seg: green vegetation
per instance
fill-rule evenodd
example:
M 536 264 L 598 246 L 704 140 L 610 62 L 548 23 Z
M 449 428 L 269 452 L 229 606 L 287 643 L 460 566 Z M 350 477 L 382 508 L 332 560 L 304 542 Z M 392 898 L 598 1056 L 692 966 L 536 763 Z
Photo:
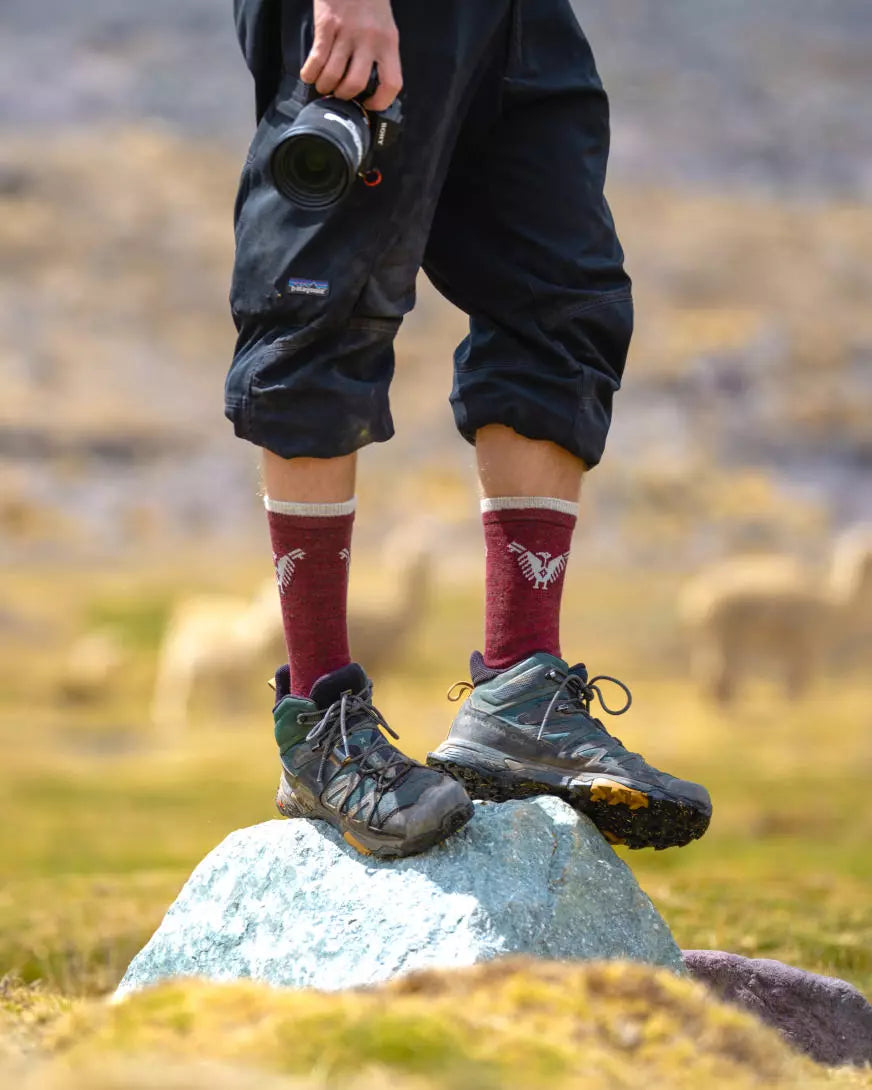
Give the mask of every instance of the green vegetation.
M 48 1073 L 59 1065 L 81 1076 L 124 1060 L 160 1058 L 160 1070 L 209 1060 L 216 1065 L 307 1077 L 308 1086 L 395 1085 L 405 1088 L 547 1088 L 639 1086 L 682 1090 L 712 1085 L 818 1088 L 834 1084 L 872 1086 L 862 1072 L 828 1072 L 793 1054 L 772 1031 L 745 1014 L 713 1001 L 702 987 L 661 970 L 630 964 L 561 965 L 514 960 L 448 973 L 423 973 L 375 990 L 330 995 L 276 990 L 250 983 L 219 985 L 180 981 L 160 986 L 114 1006 L 87 1001 L 57 1015 L 43 1030 L 42 1047 Z M 159 1072 L 148 1085 L 164 1085 Z

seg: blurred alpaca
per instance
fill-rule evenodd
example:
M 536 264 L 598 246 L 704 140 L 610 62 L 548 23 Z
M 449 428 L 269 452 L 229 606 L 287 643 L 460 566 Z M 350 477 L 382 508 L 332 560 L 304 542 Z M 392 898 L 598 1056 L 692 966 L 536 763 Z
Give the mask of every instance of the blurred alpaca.
M 105 700 L 114 680 L 120 676 L 128 659 L 122 638 L 117 631 L 109 627 L 104 627 L 85 632 L 73 640 L 62 662 L 57 679 L 58 694 L 64 700 L 76 703 L 91 704 Z
M 263 670 L 272 650 L 272 658 L 283 655 L 283 637 L 275 580 L 270 578 L 251 599 L 229 595 L 197 595 L 180 601 L 171 615 L 160 649 L 152 709 L 153 723 L 158 730 L 169 734 L 186 725 L 190 701 L 195 689 L 208 686 L 217 703 L 236 705 L 252 683 L 252 674 L 259 667 Z
M 348 620 L 350 650 L 352 658 L 364 663 L 370 676 L 382 672 L 400 659 L 423 615 L 433 579 L 434 558 L 429 524 L 422 521 L 400 527 L 389 536 L 383 550 L 383 567 L 393 573 L 392 583 L 395 589 L 388 597 L 380 597 L 376 604 L 351 601 Z
M 840 538 L 833 551 L 828 576 L 820 579 L 793 558 L 778 555 L 737 557 L 704 570 L 687 584 L 680 598 L 680 615 L 690 638 L 693 674 L 705 692 L 723 704 L 734 699 L 747 676 L 766 665 L 779 675 L 790 698 L 803 696 L 829 657 L 836 655 L 844 662 L 867 652 L 872 629 L 872 527 L 861 525 Z
M 182 600 L 172 615 L 161 645 L 151 716 L 157 730 L 170 734 L 186 725 L 193 691 L 208 686 L 224 704 L 238 705 L 259 675 L 286 658 L 281 618 L 275 579 L 266 580 L 252 599 L 226 595 L 201 595 Z M 360 655 L 370 673 L 381 670 L 398 658 L 421 616 L 430 583 L 432 563 L 429 551 L 420 539 L 410 545 L 406 533 L 401 541 L 394 534 L 385 550 L 386 559 L 397 571 L 398 594 L 389 601 L 366 607 L 350 606 L 349 635 L 352 657 Z

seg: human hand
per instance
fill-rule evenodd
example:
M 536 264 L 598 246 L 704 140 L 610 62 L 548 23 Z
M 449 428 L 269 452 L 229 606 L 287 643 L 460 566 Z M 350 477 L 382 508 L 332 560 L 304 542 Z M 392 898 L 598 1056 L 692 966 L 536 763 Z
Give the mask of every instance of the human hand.
M 314 0 L 314 44 L 299 74 L 305 83 L 314 84 L 320 95 L 332 94 L 343 99 L 352 99 L 367 87 L 374 62 L 378 65 L 379 84 L 375 93 L 362 104 L 369 110 L 382 110 L 391 104 L 402 88 L 402 76 L 399 52 L 399 38 L 389 0 Z

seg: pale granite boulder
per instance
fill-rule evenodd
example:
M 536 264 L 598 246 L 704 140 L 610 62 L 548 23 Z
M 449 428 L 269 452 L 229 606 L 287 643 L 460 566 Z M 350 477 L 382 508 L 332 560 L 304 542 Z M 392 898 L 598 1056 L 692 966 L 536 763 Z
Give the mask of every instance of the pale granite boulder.
M 667 927 L 628 869 L 589 820 L 556 798 L 544 797 L 526 801 L 476 804 L 476 815 L 464 829 L 424 855 L 383 863 L 357 854 L 327 824 L 304 820 L 274 821 L 234 832 L 198 865 L 152 938 L 132 962 L 119 987 L 118 996 L 168 977 L 197 976 L 217 980 L 256 978 L 276 985 L 333 990 L 372 984 L 418 969 L 464 966 L 517 952 L 550 959 L 632 959 L 684 972 L 682 957 Z

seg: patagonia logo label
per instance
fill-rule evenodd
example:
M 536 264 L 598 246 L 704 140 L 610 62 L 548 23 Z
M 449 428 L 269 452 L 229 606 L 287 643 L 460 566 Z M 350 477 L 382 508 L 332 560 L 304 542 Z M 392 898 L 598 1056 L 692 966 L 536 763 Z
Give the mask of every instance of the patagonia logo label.
M 325 297 L 329 294 L 330 286 L 328 281 L 294 278 L 290 278 L 287 283 L 287 288 L 290 293 Z

